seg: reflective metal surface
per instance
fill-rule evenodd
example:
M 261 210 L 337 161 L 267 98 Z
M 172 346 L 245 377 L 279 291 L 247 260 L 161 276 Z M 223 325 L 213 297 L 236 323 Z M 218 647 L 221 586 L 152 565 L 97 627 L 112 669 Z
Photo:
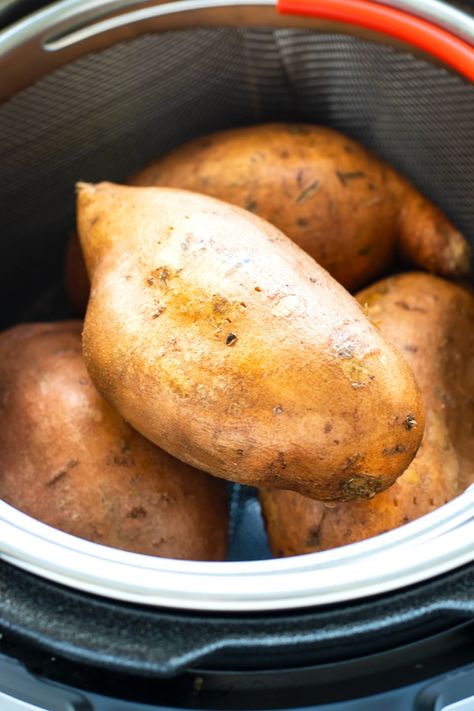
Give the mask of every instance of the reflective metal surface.
M 264 120 L 290 110 L 288 95 L 297 101 L 299 114 L 306 120 L 320 120 L 345 130 L 398 166 L 468 230 L 472 225 L 472 179 L 462 169 L 464 159 L 469 167 L 469 138 L 472 134 L 472 91 L 456 76 L 389 48 L 365 41 L 373 35 L 330 23 L 278 16 L 273 0 L 138 2 L 132 0 L 64 0 L 0 33 L 0 93 L 13 99 L 0 107 L 0 131 L 6 148 L 0 170 L 2 184 L 9 188 L 0 195 L 2 219 L 12 218 L 0 244 L 0 260 L 15 272 L 15 256 L 23 264 L 22 246 L 30 255 L 38 234 L 49 236 L 52 217 L 67 224 L 66 202 L 76 178 L 99 175 L 105 164 L 112 180 L 187 137 L 233 122 Z M 194 563 L 141 556 L 96 545 L 47 527 L 0 501 L 0 556 L 31 572 L 82 590 L 132 602 L 189 609 L 233 611 L 274 610 L 335 603 L 389 591 L 434 577 L 474 560 L 474 491 L 473 487 L 454 501 L 417 521 L 373 539 L 331 551 L 281 560 L 214 563 Z M 440 1 L 399 2 L 390 3 L 435 21 L 466 39 L 474 39 L 474 19 Z M 219 26 L 253 28 L 247 37 L 238 29 L 215 35 Z M 182 57 L 196 42 L 192 63 L 186 67 Z M 211 74 L 205 57 L 212 47 L 215 52 Z M 166 64 L 169 80 L 158 83 Z M 40 250 L 54 249 L 56 245 L 45 241 Z M 80 125 L 88 137 L 85 141 L 75 128 Z M 204 94 L 204 85 L 219 96 Z M 157 40 L 155 33 L 173 29 Z M 227 63 L 218 59 L 234 52 Z M 38 84 L 17 94 L 35 80 Z M 365 40 L 346 37 L 349 32 Z M 201 71 L 202 83 L 193 79 Z M 378 35 L 377 42 L 391 44 Z

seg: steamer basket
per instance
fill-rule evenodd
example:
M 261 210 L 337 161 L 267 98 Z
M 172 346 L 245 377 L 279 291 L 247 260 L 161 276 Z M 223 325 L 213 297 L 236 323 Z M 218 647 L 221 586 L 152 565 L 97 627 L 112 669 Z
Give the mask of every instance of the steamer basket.
M 0 285 L 3 327 L 27 319 L 59 318 L 67 315 L 61 283 L 66 234 L 73 224 L 75 181 L 121 180 L 148 161 L 194 136 L 219 128 L 278 120 L 299 120 L 332 126 L 355 138 L 399 169 L 446 212 L 472 243 L 474 239 L 474 86 L 474 18 L 437 0 L 374 3 L 364 0 L 282 1 L 278 10 L 273 0 L 183 0 L 179 2 L 120 0 L 63 0 L 0 33 L 0 130 L 2 159 L 0 163 Z M 335 550 L 281 560 L 245 560 L 221 563 L 197 563 L 140 556 L 87 542 L 47 527 L 0 501 L 0 549 L 3 559 L 48 579 L 111 598 L 154 605 L 211 611 L 274 610 L 340 602 L 398 589 L 470 563 L 474 558 L 473 486 L 454 501 L 408 525 L 366 541 Z M 258 506 L 251 490 L 233 487 L 231 551 L 234 557 L 267 557 Z

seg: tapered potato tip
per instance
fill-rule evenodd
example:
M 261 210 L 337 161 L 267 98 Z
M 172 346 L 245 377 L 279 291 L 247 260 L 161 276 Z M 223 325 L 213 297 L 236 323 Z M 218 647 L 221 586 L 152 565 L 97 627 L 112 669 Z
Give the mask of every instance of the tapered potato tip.
M 116 202 L 116 186 L 112 183 L 105 181 L 95 184 L 80 182 L 76 183 L 77 227 L 79 240 L 88 276 L 91 281 L 93 274 L 102 256 L 108 252 L 115 239 L 114 233 L 103 229 L 103 223 L 108 211 L 112 209 L 112 205 Z
M 194 190 L 245 208 L 271 222 L 307 252 L 351 293 L 387 272 L 399 253 L 411 263 L 423 269 L 450 278 L 466 275 L 469 269 L 469 247 L 467 241 L 440 210 L 401 175 L 357 142 L 331 128 L 305 124 L 271 123 L 219 131 L 191 140 L 154 161 L 130 178 L 131 184 L 165 186 Z
M 400 219 L 400 229 L 399 248 L 401 256 L 409 262 L 434 274 L 453 279 L 465 277 L 470 274 L 471 254 L 470 245 L 464 236 L 436 206 L 410 187 L 406 192 Z

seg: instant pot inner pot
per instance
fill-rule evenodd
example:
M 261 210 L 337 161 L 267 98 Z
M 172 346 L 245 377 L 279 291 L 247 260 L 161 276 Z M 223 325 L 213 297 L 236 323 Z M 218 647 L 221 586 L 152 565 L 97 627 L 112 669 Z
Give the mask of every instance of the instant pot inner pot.
M 0 107 L 0 211 L 2 222 L 0 260 L 1 328 L 22 321 L 69 317 L 62 281 L 66 239 L 74 224 L 74 187 L 77 180 L 96 181 L 106 179 L 120 181 L 152 159 L 191 138 L 216 129 L 268 121 L 305 121 L 334 127 L 359 140 L 407 176 L 444 211 L 473 243 L 474 233 L 472 150 L 474 143 L 474 93 L 471 86 L 457 75 L 396 48 L 346 35 L 287 29 L 245 29 L 221 27 L 179 30 L 146 35 L 85 56 L 57 70 L 16 95 Z M 230 559 L 250 559 L 270 557 L 254 492 L 236 485 L 233 489 Z

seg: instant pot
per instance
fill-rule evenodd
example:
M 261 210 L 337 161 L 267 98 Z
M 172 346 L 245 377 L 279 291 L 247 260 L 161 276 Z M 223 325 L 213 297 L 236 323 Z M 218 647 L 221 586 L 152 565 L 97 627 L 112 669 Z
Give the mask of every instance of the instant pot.
M 474 18 L 467 5 L 452 5 L 436 0 L 233 0 L 62 0 L 52 3 L 3 0 L 0 6 L 0 287 L 2 328 L 20 321 L 57 319 L 69 316 L 62 278 L 67 236 L 74 223 L 74 185 L 77 180 L 122 180 L 149 160 L 195 136 L 219 128 L 278 120 L 300 120 L 332 126 L 359 140 L 397 168 L 444 210 L 472 243 L 474 239 Z M 474 710 L 474 487 L 433 513 L 378 537 L 330 551 L 278 560 L 271 558 L 254 489 L 232 485 L 229 561 L 208 563 L 161 559 L 108 548 L 57 531 L 0 502 L 0 711 L 142 711 L 154 709 L 293 709 L 306 707 L 331 711 Z

